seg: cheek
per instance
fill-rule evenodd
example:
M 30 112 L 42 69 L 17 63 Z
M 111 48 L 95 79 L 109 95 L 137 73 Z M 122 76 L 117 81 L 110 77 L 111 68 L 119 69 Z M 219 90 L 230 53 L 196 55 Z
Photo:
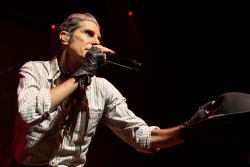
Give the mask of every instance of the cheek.
M 71 42 L 71 46 L 74 51 L 75 49 L 75 52 L 82 57 L 84 57 L 89 47 L 90 42 L 82 35 L 80 36 L 74 36 L 74 38 L 72 38 Z
M 85 57 L 87 50 L 83 49 L 82 49 L 81 53 L 82 57 Z

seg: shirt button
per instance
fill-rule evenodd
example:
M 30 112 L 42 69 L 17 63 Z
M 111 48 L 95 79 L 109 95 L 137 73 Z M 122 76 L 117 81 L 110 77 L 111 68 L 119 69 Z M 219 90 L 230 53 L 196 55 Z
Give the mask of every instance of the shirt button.
M 51 161 L 50 162 L 50 166 L 56 166 L 56 160 L 55 159 Z

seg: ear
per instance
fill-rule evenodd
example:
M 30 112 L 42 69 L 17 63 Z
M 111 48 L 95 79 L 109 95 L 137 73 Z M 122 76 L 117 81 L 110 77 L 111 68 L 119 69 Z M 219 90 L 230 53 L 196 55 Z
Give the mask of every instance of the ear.
M 69 33 L 65 31 L 61 31 L 63 32 L 60 32 L 59 36 L 60 40 L 63 45 L 68 45 L 69 41 Z

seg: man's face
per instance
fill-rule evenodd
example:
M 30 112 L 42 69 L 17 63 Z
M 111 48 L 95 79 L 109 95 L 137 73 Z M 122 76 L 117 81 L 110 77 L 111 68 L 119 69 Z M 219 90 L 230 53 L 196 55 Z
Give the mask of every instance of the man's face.
M 80 23 L 80 28 L 76 29 L 73 33 L 71 39 L 69 40 L 68 47 L 68 54 L 70 54 L 76 58 L 80 58 L 82 63 L 82 60 L 87 52 L 91 47 L 92 45 L 96 45 L 100 44 L 101 36 L 99 27 L 93 22 L 91 21 L 83 21 L 81 22 Z

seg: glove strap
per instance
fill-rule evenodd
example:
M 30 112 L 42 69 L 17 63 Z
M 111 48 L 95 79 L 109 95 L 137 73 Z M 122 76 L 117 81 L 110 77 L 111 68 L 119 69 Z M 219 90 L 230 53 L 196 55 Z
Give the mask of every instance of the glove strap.
M 89 75 L 85 74 L 77 77 L 75 77 L 76 82 L 78 82 L 79 86 L 79 87 L 88 86 L 91 84 L 91 77 L 90 79 Z

